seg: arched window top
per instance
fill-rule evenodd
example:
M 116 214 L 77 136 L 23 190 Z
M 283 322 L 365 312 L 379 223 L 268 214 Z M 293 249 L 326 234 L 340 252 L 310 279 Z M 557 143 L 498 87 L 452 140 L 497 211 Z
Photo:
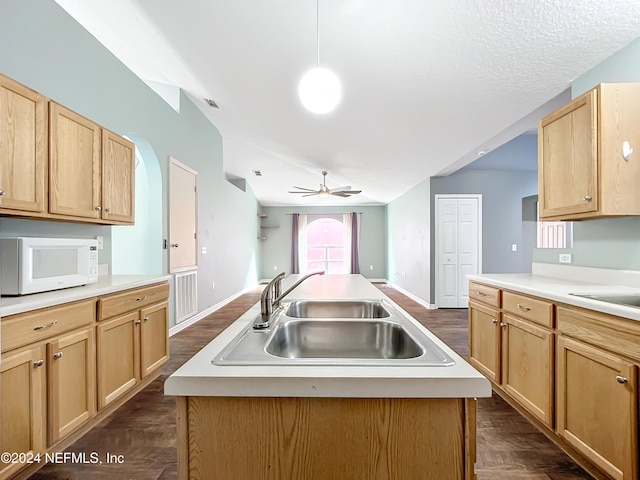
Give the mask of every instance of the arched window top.
M 343 222 L 334 218 L 324 217 L 310 221 L 307 225 L 306 230 L 306 272 L 322 270 L 328 273 L 346 273 L 345 251 L 344 250 L 345 234 Z

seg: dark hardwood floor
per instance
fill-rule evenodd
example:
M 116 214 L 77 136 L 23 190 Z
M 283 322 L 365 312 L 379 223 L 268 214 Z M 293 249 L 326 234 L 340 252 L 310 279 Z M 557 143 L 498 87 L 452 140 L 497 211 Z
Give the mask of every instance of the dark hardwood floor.
M 107 454 L 123 456 L 124 462 L 98 465 L 64 464 L 47 464 L 29 480 L 53 479 L 58 480 L 103 479 L 168 480 L 177 478 L 175 399 L 163 396 L 163 383 L 168 376 L 250 307 L 258 301 L 261 289 L 257 288 L 252 292 L 244 295 L 196 324 L 170 338 L 171 358 L 163 368 L 161 376 L 70 447 L 67 451 L 88 454 L 95 452 L 103 459 Z M 479 399 L 478 418 L 477 465 L 478 480 L 572 480 L 592 478 L 541 433 L 495 394 L 492 398 Z M 467 309 L 428 310 L 390 287 L 377 283 L 379 288 L 464 358 L 468 357 L 467 332 Z

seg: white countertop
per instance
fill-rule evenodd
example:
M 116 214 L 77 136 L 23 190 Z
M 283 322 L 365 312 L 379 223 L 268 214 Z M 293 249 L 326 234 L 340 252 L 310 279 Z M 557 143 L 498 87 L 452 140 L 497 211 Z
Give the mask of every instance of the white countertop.
M 169 280 L 169 275 L 158 276 L 142 275 L 116 275 L 112 276 L 101 276 L 96 283 L 54 291 L 15 297 L 0 297 L 0 317 L 29 311 L 107 294 L 123 290 L 140 287 Z
M 424 327 L 360 275 L 324 275 L 309 278 L 286 297 L 287 301 L 297 299 L 385 299 L 391 303 L 451 357 L 456 365 L 447 367 L 403 366 L 272 366 L 222 366 L 212 364 L 212 359 L 233 339 L 251 323 L 260 310 L 259 303 L 255 305 L 168 378 L 165 383 L 165 394 L 180 396 L 245 396 L 268 397 L 346 397 L 369 398 L 452 398 L 487 397 L 492 394 L 489 381 Z M 290 275 L 283 283 L 283 291 L 300 276 Z
M 623 294 L 628 293 L 640 295 L 640 289 L 623 285 L 615 285 L 608 283 L 597 283 L 597 281 L 580 281 L 536 274 L 480 274 L 476 275 L 467 275 L 468 280 L 548 299 L 552 301 L 585 308 L 634 320 L 640 320 L 640 308 L 604 302 L 572 295 L 569 293 L 588 294 Z

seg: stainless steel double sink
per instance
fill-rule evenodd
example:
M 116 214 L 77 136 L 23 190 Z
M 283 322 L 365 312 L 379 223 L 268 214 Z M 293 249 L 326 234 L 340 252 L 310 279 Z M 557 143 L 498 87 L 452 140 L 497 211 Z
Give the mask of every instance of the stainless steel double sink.
M 268 329 L 254 330 L 251 325 L 234 338 L 211 362 L 217 365 L 356 365 L 450 366 L 456 363 L 419 328 L 394 307 L 391 303 L 384 300 L 299 300 L 284 304 L 273 315 Z

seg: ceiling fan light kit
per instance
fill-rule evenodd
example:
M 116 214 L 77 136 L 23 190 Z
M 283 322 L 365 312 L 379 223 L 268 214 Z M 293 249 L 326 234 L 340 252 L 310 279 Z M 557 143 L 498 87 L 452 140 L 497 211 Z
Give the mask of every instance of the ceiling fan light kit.
M 317 62 L 316 67 L 304 74 L 299 84 L 298 92 L 301 102 L 306 109 L 316 114 L 325 114 L 333 111 L 340 101 L 342 96 L 341 85 L 336 75 L 330 70 L 320 66 L 319 18 L 319 0 L 316 0 L 316 20 Z
M 289 193 L 300 194 L 304 197 L 313 196 L 318 195 L 322 197 L 327 198 L 332 195 L 347 198 L 353 195 L 361 193 L 361 190 L 351 190 L 351 186 L 346 186 L 330 189 L 326 185 L 326 179 L 327 171 L 322 171 L 323 178 L 323 182 L 318 190 L 309 189 L 304 187 L 293 186 L 299 191 L 289 191 Z

